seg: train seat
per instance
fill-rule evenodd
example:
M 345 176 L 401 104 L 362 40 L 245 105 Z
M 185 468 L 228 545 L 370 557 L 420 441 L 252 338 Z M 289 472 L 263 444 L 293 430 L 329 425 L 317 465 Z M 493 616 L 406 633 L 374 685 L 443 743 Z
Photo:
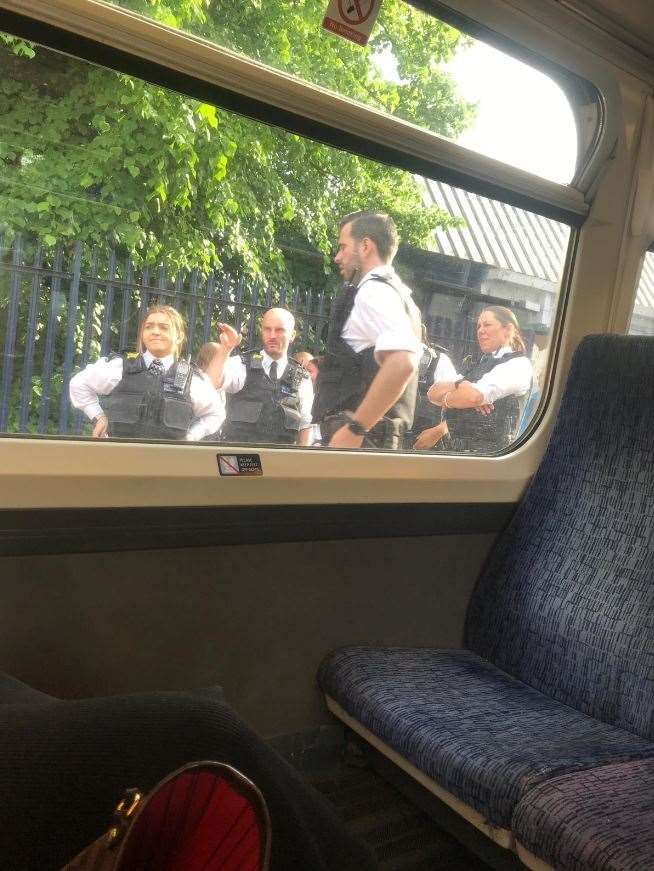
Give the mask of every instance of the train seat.
M 519 802 L 545 780 L 582 770 L 654 755 L 654 695 L 652 691 L 652 554 L 654 543 L 654 339 L 604 335 L 585 338 L 575 354 L 558 418 L 542 463 L 507 530 L 500 536 L 468 607 L 463 650 L 346 647 L 329 655 L 320 668 L 319 681 L 332 711 L 502 845 L 513 846 L 512 815 Z M 435 559 L 439 572 L 448 570 Z
M 481 816 L 479 827 L 496 840 L 510 847 L 507 837 L 516 803 L 534 786 L 544 779 L 569 770 L 654 754 L 654 744 L 625 730 L 600 722 L 526 685 L 470 651 L 357 647 L 338 650 L 326 663 L 322 684 L 329 696 L 331 709 L 338 714 L 337 704 L 393 750 Z
M 599 767 L 555 778 L 539 785 L 529 792 L 515 809 L 512 826 L 517 840 L 517 851 L 523 862 L 536 871 L 548 867 L 563 869 L 591 868 L 595 871 L 650 871 L 654 864 L 654 760 L 648 759 Z

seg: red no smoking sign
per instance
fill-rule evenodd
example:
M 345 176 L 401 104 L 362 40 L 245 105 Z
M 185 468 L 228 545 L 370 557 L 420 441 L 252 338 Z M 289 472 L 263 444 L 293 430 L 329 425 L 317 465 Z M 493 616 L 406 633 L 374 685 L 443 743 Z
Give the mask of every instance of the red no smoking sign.
M 366 44 L 379 11 L 381 0 L 330 0 L 329 5 L 322 26 L 331 32 L 360 45 Z

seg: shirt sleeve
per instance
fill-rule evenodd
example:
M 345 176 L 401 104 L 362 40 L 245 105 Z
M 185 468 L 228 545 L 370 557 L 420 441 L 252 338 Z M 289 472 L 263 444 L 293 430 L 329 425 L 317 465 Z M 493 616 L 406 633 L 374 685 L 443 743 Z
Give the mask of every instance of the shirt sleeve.
M 422 344 L 415 334 L 411 321 L 397 292 L 382 282 L 370 281 L 365 284 L 357 294 L 355 304 L 358 308 L 361 321 L 367 325 L 371 337 L 374 341 L 375 354 L 386 351 L 404 350 L 418 355 Z
M 435 384 L 443 382 L 453 382 L 457 380 L 461 377 L 457 372 L 449 356 L 443 353 L 441 353 L 434 371 L 433 383 Z
M 69 393 L 72 405 L 77 409 L 82 410 L 90 420 L 103 413 L 98 397 L 109 394 L 118 384 L 122 380 L 123 362 L 122 357 L 116 357 L 110 360 L 104 356 L 95 363 L 87 365 L 84 369 L 72 377 L 69 384 Z
M 197 419 L 190 429 L 186 436 L 186 440 L 199 441 L 205 436 L 216 433 L 220 428 L 225 418 L 225 406 L 222 391 L 218 391 L 205 379 L 197 375 L 193 375 L 191 383 L 190 394 L 194 414 Z
M 223 381 L 222 390 L 231 394 L 239 392 L 244 386 L 246 378 L 246 367 L 241 358 L 238 354 L 237 356 L 230 356 L 225 363 L 223 374 Z
M 304 429 L 312 424 L 312 410 L 314 394 L 312 380 L 308 377 L 303 378 L 298 390 L 300 418 L 300 429 Z
M 474 383 L 474 387 L 482 393 L 485 403 L 492 403 L 502 398 L 513 395 L 522 396 L 529 392 L 532 383 L 533 371 L 530 360 L 526 357 L 517 357 L 496 366 Z

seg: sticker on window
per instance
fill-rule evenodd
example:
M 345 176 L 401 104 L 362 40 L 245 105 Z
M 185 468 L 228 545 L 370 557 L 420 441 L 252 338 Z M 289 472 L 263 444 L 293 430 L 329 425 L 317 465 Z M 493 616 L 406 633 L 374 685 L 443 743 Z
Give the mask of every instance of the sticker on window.
M 259 476 L 263 475 L 261 460 L 259 454 L 222 455 L 217 454 L 219 472 L 221 476 Z

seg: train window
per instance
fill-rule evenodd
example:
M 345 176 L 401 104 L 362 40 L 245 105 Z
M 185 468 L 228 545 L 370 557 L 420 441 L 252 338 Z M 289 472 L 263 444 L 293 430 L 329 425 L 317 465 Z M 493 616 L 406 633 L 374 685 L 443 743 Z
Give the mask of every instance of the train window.
M 654 251 L 647 251 L 644 258 L 629 328 L 629 334 L 636 335 L 650 336 L 654 335 Z
M 3 76 L 0 91 L 0 202 L 3 371 L 0 387 L 0 432 L 40 435 L 199 440 L 311 445 L 327 444 L 335 421 L 328 422 L 331 346 L 327 330 L 330 313 L 347 295 L 331 262 L 334 252 L 343 279 L 361 278 L 338 234 L 355 237 L 352 221 L 339 231 L 339 217 L 372 207 L 394 216 L 402 242 L 394 264 L 402 283 L 383 287 L 413 331 L 374 346 L 376 356 L 399 346 L 420 359 L 418 376 L 362 445 L 488 454 L 503 450 L 523 432 L 538 401 L 570 232 L 568 226 L 541 215 L 345 152 L 124 75 L 6 36 L 1 47 Z M 422 316 L 422 335 L 409 297 L 402 296 L 408 285 Z M 315 386 L 326 413 L 311 412 Z M 354 310 L 345 326 L 356 332 Z
M 174 3 L 149 0 L 116 0 L 116 5 L 153 18 L 169 26 L 185 30 L 251 58 L 458 142 L 473 150 L 562 184 L 572 181 L 577 163 L 577 130 L 568 97 L 575 100 L 575 76 L 548 69 L 548 75 L 533 66 L 539 59 L 527 64 L 403 0 L 385 0 L 367 46 L 355 45 L 320 28 L 326 7 L 326 0 L 306 0 L 300 3 L 247 2 L 238 5 L 180 0 Z M 351 16 L 365 15 L 368 0 L 350 8 Z

